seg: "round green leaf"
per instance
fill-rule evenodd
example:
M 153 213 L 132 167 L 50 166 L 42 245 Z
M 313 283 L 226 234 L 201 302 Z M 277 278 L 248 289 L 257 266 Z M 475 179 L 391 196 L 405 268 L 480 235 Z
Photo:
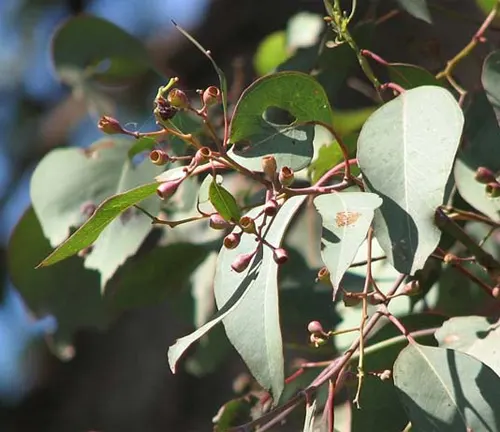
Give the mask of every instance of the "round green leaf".
M 391 81 L 406 89 L 410 89 L 421 86 L 429 85 L 442 86 L 442 83 L 436 79 L 434 75 L 424 68 L 410 64 L 398 63 L 392 63 L 388 65 L 388 70 Z
M 383 204 L 375 214 L 375 233 L 380 244 L 396 269 L 402 273 L 411 274 L 423 267 L 428 257 L 439 243 L 441 233 L 433 222 L 435 209 L 443 203 L 446 186 L 460 140 L 464 121 L 461 109 L 451 94 L 445 89 L 434 86 L 423 86 L 407 91 L 378 109 L 367 121 L 361 131 L 358 141 L 358 160 L 367 189 L 381 196 Z
M 497 408 L 500 397 L 500 378 L 490 368 L 471 356 L 452 350 L 425 346 L 418 344 L 410 344 L 400 354 L 394 366 L 394 382 L 399 391 L 399 396 L 407 411 L 413 427 L 417 431 L 429 431 L 452 432 L 469 430 L 474 431 L 496 431 L 500 422 L 500 412 Z
M 281 72 L 266 76 L 256 81 L 244 91 L 236 106 L 230 127 L 230 142 L 234 144 L 229 153 L 236 161 L 248 168 L 257 171 L 261 170 L 261 158 L 266 155 L 274 155 L 279 167 L 286 166 L 296 170 L 306 167 L 312 158 L 313 152 L 314 123 L 332 124 L 332 115 L 328 99 L 321 85 L 313 78 L 306 74 L 295 72 Z M 277 124 L 266 119 L 266 110 L 275 108 L 284 110 L 295 119 L 289 124 Z
M 57 246 L 67 238 L 72 227 L 78 227 L 86 222 L 73 236 L 43 264 L 49 265 L 73 254 L 92 243 L 99 236 L 85 260 L 85 267 L 100 270 L 103 286 L 116 270 L 127 258 L 135 253 L 151 229 L 151 220 L 136 209 L 129 209 L 126 213 L 122 212 L 140 201 L 142 207 L 153 214 L 159 212 L 160 202 L 155 198 L 147 198 L 155 192 L 156 186 L 149 182 L 162 170 L 146 160 L 137 166 L 133 166 L 128 159 L 129 141 L 108 138 L 98 142 L 89 149 L 83 150 L 74 148 L 58 149 L 51 152 L 39 163 L 33 175 L 31 183 L 31 196 L 35 212 L 40 221 L 45 235 L 53 246 Z M 97 211 L 87 222 L 83 211 L 84 206 L 100 206 Z
M 52 48 L 53 59 L 56 71 L 64 78 L 68 71 L 73 73 L 79 72 L 89 77 L 104 79 L 122 79 L 131 78 L 143 73 L 150 67 L 149 57 L 146 49 L 140 41 L 110 22 L 98 17 L 81 15 L 70 19 L 61 26 L 53 37 Z

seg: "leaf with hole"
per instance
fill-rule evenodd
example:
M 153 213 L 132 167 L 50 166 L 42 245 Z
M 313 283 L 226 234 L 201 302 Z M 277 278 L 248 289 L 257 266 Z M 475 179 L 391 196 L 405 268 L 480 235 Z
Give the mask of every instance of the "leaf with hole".
M 416 343 L 407 346 L 400 354 L 394 365 L 394 382 L 399 392 L 399 396 L 406 409 L 413 427 L 418 431 L 456 432 L 460 430 L 483 431 L 496 431 L 500 422 L 500 412 L 497 408 L 500 395 L 500 378 L 490 368 L 471 356 L 449 349 L 424 346 Z
M 321 85 L 313 78 L 306 74 L 295 72 L 280 72 L 260 78 L 245 90 L 236 106 L 230 126 L 230 142 L 234 144 L 229 153 L 236 161 L 251 170 L 262 171 L 261 158 L 266 155 L 274 155 L 279 168 L 285 166 L 298 170 L 307 166 L 313 155 L 314 123 L 332 124 L 332 114 L 328 99 Z
M 382 203 L 382 199 L 375 194 L 359 192 L 341 192 L 343 193 L 321 195 L 315 198 L 314 203 L 322 219 L 322 254 L 323 260 L 330 273 L 330 279 L 333 286 L 333 297 L 335 298 L 344 275 L 352 263 L 360 246 L 365 239 L 374 216 L 374 212 Z
M 214 207 L 225 220 L 231 222 L 238 222 L 241 216 L 241 212 L 239 207 L 234 197 L 224 187 L 217 183 L 217 179 L 213 179 L 209 187 L 209 197 L 210 201 Z
M 279 317 L 278 280 L 278 266 L 273 258 L 273 253 L 268 246 L 257 245 L 254 235 L 244 235 L 238 248 L 231 250 L 224 248 L 220 251 L 215 279 L 215 296 L 218 308 L 223 308 L 230 302 L 235 292 L 245 286 L 246 292 L 236 313 L 225 316 L 223 322 L 228 338 L 239 353 L 258 382 L 266 389 L 271 390 L 274 400 L 278 400 L 283 388 L 284 377 L 282 344 Z M 288 199 L 279 211 L 265 237 L 266 241 L 275 247 L 280 245 L 286 229 L 292 218 L 304 201 L 304 195 Z M 236 273 L 231 269 L 231 265 L 240 253 L 252 253 L 257 246 L 257 254 L 249 270 L 242 273 Z M 255 217 L 261 210 L 261 206 L 248 213 L 249 217 Z
M 398 271 L 407 274 L 412 274 L 423 267 L 428 257 L 439 243 L 441 234 L 433 221 L 436 208 L 443 204 L 446 186 L 460 140 L 464 121 L 461 108 L 447 90 L 434 86 L 423 86 L 407 91 L 378 109 L 366 122 L 359 135 L 357 157 L 367 190 L 378 194 L 383 200 L 382 206 L 375 213 L 374 226 L 377 239 L 391 262 Z

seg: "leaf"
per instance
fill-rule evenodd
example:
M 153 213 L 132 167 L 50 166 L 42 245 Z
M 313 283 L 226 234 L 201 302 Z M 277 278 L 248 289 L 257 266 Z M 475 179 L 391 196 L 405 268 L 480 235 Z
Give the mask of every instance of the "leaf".
M 333 286 L 333 294 L 334 300 L 344 275 L 352 263 L 360 246 L 363 242 L 373 219 L 375 209 L 382 205 L 382 199 L 374 194 L 359 192 L 345 192 L 333 194 L 321 195 L 315 198 L 314 203 L 322 218 L 322 254 L 323 260 L 330 273 L 330 279 Z
M 128 152 L 128 158 L 131 160 L 137 155 L 145 151 L 150 151 L 154 149 L 157 144 L 155 140 L 149 137 L 141 137 L 131 146 Z
M 432 86 L 423 86 L 408 91 L 378 109 L 367 121 L 361 131 L 358 141 L 358 161 L 367 189 L 381 196 L 383 203 L 380 209 L 376 211 L 374 222 L 376 236 L 390 261 L 399 272 L 411 274 L 423 267 L 428 257 L 439 243 L 440 232 L 433 222 L 435 209 L 442 204 L 448 179 L 460 140 L 463 124 L 462 111 L 451 94 L 443 88 Z
M 31 183 L 31 195 L 34 209 L 45 233 L 54 247 L 60 245 L 56 251 L 40 265 L 52 264 L 71 255 L 95 242 L 91 252 L 86 256 L 85 267 L 100 270 L 103 286 L 121 264 L 130 256 L 134 254 L 150 231 L 152 226 L 150 219 L 136 209 L 131 209 L 124 213 L 132 205 L 140 203 L 143 208 L 154 214 L 159 211 L 160 203 L 155 197 L 144 200 L 154 194 L 157 185 L 149 182 L 162 169 L 146 161 L 134 167 L 127 159 L 129 141 L 118 139 L 103 139 L 85 151 L 74 148 L 53 150 L 41 161 L 34 172 Z M 98 211 L 87 221 L 84 210 L 99 205 Z M 70 229 L 83 225 L 67 240 Z
M 7 263 L 10 278 L 30 309 L 40 317 L 50 313 L 56 318 L 58 324 L 56 332 L 53 337 L 53 347 L 57 355 L 67 358 L 68 348 L 72 345 L 73 334 L 82 327 L 94 327 L 100 329 L 105 329 L 110 320 L 107 308 L 101 296 L 98 273 L 84 268 L 82 259 L 75 257 L 71 257 L 61 265 L 35 270 L 35 266 L 39 260 L 50 252 L 51 248 L 48 240 L 44 237 L 42 229 L 33 209 L 29 208 L 24 214 L 16 226 L 9 241 Z
M 500 395 L 500 378 L 488 367 L 472 357 L 454 350 L 424 346 L 417 344 L 411 344 L 399 354 L 394 367 L 394 382 L 399 391 L 400 398 L 405 406 L 415 431 L 426 431 L 455 432 L 460 430 L 483 431 L 496 431 L 500 422 L 500 413 L 497 408 Z
M 391 63 L 387 65 L 390 79 L 393 82 L 408 90 L 414 88 L 421 86 L 426 86 L 430 85 L 437 86 L 443 86 L 442 82 L 436 79 L 434 75 L 424 68 L 412 64 L 396 63 Z
M 432 20 L 430 12 L 426 0 L 397 0 L 401 8 L 416 18 L 426 22 L 432 25 Z
M 500 171 L 500 148 L 498 144 L 500 140 L 500 129 L 493 109 L 484 93 L 478 93 L 474 97 L 466 112 L 466 127 L 464 132 L 465 140 L 463 148 L 459 153 L 454 168 L 454 178 L 458 191 L 466 202 L 495 221 L 500 221 L 500 199 L 490 197 L 486 194 L 485 185 L 478 182 L 475 178 L 475 173 L 478 167 L 485 167 L 494 172 Z
M 230 266 L 239 254 L 253 252 L 257 246 L 253 235 L 244 235 L 238 248 L 231 250 L 224 248 L 220 251 L 215 280 L 215 296 L 218 308 L 225 308 L 234 296 L 234 293 L 245 287 L 246 292 L 239 306 L 238 312 L 224 317 L 223 321 L 226 333 L 230 341 L 242 357 L 254 377 L 266 389 L 271 390 L 274 400 L 278 401 L 283 388 L 284 377 L 282 344 L 279 318 L 277 272 L 278 267 L 273 258 L 273 254 L 269 247 L 259 247 L 250 270 L 240 273 L 233 272 Z M 297 196 L 287 200 L 276 216 L 265 238 L 272 246 L 279 246 L 287 227 L 293 216 L 304 201 L 305 196 Z M 261 211 L 261 206 L 248 213 L 252 218 Z M 253 275 L 250 281 L 249 275 Z
M 286 45 L 286 33 L 282 29 L 281 31 L 277 31 L 270 34 L 264 38 L 259 45 L 253 60 L 254 67 L 258 75 L 262 76 L 273 71 L 276 67 L 289 58 Z
M 255 396 L 249 393 L 249 395 L 239 398 L 231 400 L 223 405 L 213 420 L 216 425 L 214 429 L 215 432 L 226 432 L 230 427 L 252 420 L 252 408 L 253 410 L 260 400 Z
M 436 331 L 435 336 L 439 343 L 440 347 L 454 349 L 469 354 L 482 362 L 492 369 L 498 375 L 500 375 L 500 328 L 498 319 L 487 318 L 479 316 L 468 316 L 464 317 L 454 317 L 445 322 L 440 329 Z
M 322 123 L 330 125 L 332 121 L 332 115 L 328 99 L 321 85 L 313 78 L 306 74 L 295 72 L 280 72 L 260 78 L 245 90 L 237 104 L 233 115 L 230 127 L 230 142 L 235 144 L 228 153 L 239 163 L 251 170 L 262 171 L 261 158 L 266 155 L 274 155 L 277 161 L 278 167 L 287 166 L 295 170 L 300 170 L 308 165 L 313 155 L 312 143 L 314 135 L 314 127 L 312 123 Z M 286 124 L 278 124 L 266 118 L 270 116 L 275 109 L 284 110 L 294 119 Z
M 66 21 L 55 33 L 52 43 L 52 53 L 55 70 L 64 77 L 64 71 L 70 70 L 84 72 L 90 81 L 94 78 L 108 80 L 129 79 L 146 72 L 150 67 L 149 55 L 145 47 L 140 41 L 109 21 L 94 16 L 80 15 Z
M 481 80 L 488 99 L 496 112 L 497 119 L 500 118 L 500 49 L 489 54 L 484 61 Z
M 215 208 L 223 218 L 227 221 L 238 222 L 241 216 L 241 212 L 239 207 L 234 197 L 227 190 L 217 183 L 216 179 L 213 179 L 210 184 L 209 191 L 209 195 L 210 201 Z
M 310 164 L 308 168 L 311 178 L 311 183 L 316 183 L 327 171 L 335 166 L 343 160 L 343 154 L 338 144 L 335 140 L 332 144 L 322 146 L 319 150 L 317 158 Z M 343 141 L 347 149 L 350 156 L 355 156 L 356 152 L 358 134 L 351 134 L 344 138 Z
M 344 137 L 349 134 L 359 131 L 362 126 L 369 117 L 378 107 L 366 107 L 364 108 L 345 110 L 341 110 L 333 109 L 333 128 L 340 136 Z

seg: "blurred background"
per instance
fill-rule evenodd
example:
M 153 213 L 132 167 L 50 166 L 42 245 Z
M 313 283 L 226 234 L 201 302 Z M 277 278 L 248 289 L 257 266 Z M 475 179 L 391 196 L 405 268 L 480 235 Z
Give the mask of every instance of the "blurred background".
M 86 147 L 101 136 L 96 125 L 98 115 L 56 78 L 51 61 L 51 36 L 66 19 L 84 13 L 107 19 L 143 41 L 146 45 L 156 68 L 165 76 L 165 81 L 147 75 L 143 81 L 112 88 L 115 114 L 132 129 L 143 130 L 154 126 L 151 103 L 155 90 L 170 77 L 179 75 L 182 87 L 193 93 L 198 89 L 218 82 L 210 63 L 172 25 L 172 19 L 191 32 L 213 55 L 227 74 L 230 82 L 240 79 L 240 88 L 256 78 L 251 64 L 257 46 L 268 34 L 285 28 L 290 18 L 300 10 L 324 14 L 321 0 L 0 0 L 0 279 L 2 299 L 0 306 L 0 431 L 116 431 L 209 431 L 218 407 L 233 395 L 228 373 L 242 371 L 242 364 L 233 353 L 226 370 L 198 378 L 183 374 L 172 376 L 165 362 L 165 350 L 169 343 L 190 329 L 166 318 L 167 305 L 159 305 L 126 313 L 105 333 L 89 330 L 78 334 L 75 344 L 78 354 L 70 362 L 61 362 L 48 353 L 44 340 L 58 324 L 50 315 L 36 320 L 8 280 L 5 263 L 8 239 L 20 217 L 29 205 L 29 181 L 37 162 L 50 150 L 63 146 Z M 445 0 L 436 2 L 433 13 L 441 24 L 432 27 L 406 16 L 386 24 L 377 33 L 377 51 L 390 61 L 408 61 L 435 69 L 466 43 L 483 17 L 472 0 Z M 340 92 L 334 104 L 339 108 L 367 105 L 370 97 L 348 89 Z M 475 83 L 481 62 L 478 57 L 464 63 L 461 78 L 466 85 Z M 365 16 L 377 2 L 366 0 L 360 2 L 359 16 Z M 382 9 L 390 10 L 395 3 L 383 1 Z M 458 22 L 462 24 L 460 34 L 453 31 Z M 453 14 L 439 12 L 440 8 L 453 10 Z

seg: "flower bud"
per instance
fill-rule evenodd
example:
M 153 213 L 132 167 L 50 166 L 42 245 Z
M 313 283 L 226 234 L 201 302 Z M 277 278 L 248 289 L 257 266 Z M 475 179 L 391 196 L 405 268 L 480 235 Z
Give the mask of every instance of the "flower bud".
M 241 233 L 230 233 L 224 238 L 223 242 L 224 246 L 228 249 L 234 249 L 239 245 L 241 237 Z
M 170 157 L 169 156 L 165 151 L 161 150 L 154 150 L 150 152 L 149 156 L 150 160 L 154 165 L 161 166 L 165 165 L 170 161 Z
M 491 293 L 493 297 L 497 299 L 500 298 L 500 288 L 499 286 L 495 286 L 492 290 L 493 291 Z
M 203 102 L 207 107 L 210 106 L 217 104 L 221 102 L 222 98 L 221 92 L 219 88 L 215 86 L 211 86 L 207 88 L 204 91 L 202 96 Z
M 248 216 L 244 216 L 240 218 L 239 223 L 240 226 L 243 231 L 247 233 L 256 233 L 256 229 L 255 222 L 253 219 Z
M 210 148 L 206 147 L 200 147 L 195 154 L 191 163 L 192 166 L 197 166 L 202 163 L 204 162 L 212 156 L 212 152 Z
M 475 180 L 479 182 L 480 183 L 487 184 L 491 182 L 496 182 L 496 179 L 494 173 L 489 169 L 485 167 L 478 167 L 475 174 Z
M 345 292 L 343 298 L 344 305 L 347 307 L 352 307 L 358 305 L 361 301 L 360 297 L 356 296 L 349 292 Z
M 287 262 L 288 260 L 288 254 L 286 250 L 282 248 L 278 248 L 274 250 L 273 251 L 273 258 L 275 262 L 279 265 L 281 265 Z
M 102 116 L 98 122 L 98 127 L 103 133 L 108 134 L 116 134 L 125 133 L 125 131 L 117 120 L 109 116 Z
M 326 266 L 324 267 L 322 267 L 318 272 L 317 277 L 317 281 L 330 285 L 331 283 L 330 277 L 330 273 Z
M 406 295 L 411 296 L 417 295 L 421 292 L 421 288 L 419 283 L 417 280 L 413 280 L 404 286 L 403 291 Z
M 182 180 L 171 180 L 160 184 L 157 189 L 157 195 L 163 200 L 165 200 L 171 197 L 177 190 Z
M 312 321 L 309 323 L 307 328 L 310 333 L 315 334 L 325 334 L 325 333 L 321 324 L 319 321 Z
M 226 221 L 220 214 L 216 213 L 215 213 L 211 215 L 209 220 L 209 224 L 212 229 L 221 230 L 229 228 L 232 225 Z
M 279 206 L 276 200 L 272 198 L 265 203 L 264 210 L 265 215 L 270 216 L 268 217 L 273 217 L 277 214 Z
M 269 156 L 265 156 L 261 159 L 262 167 L 263 171 L 268 179 L 271 181 L 273 181 L 276 175 L 277 169 L 277 163 L 275 157 L 271 155 L 267 155 Z
M 167 100 L 170 104 L 172 106 L 178 109 L 184 109 L 189 107 L 190 103 L 189 99 L 185 93 L 181 90 L 176 88 L 174 88 L 168 93 Z
M 288 187 L 289 186 L 293 183 L 294 179 L 294 173 L 292 169 L 288 167 L 282 167 L 279 173 L 279 181 L 284 187 Z
M 236 272 L 240 273 L 244 271 L 249 265 L 252 259 L 255 254 L 255 252 L 250 253 L 242 254 L 241 254 L 236 257 L 235 261 L 231 264 L 231 268 Z
M 491 198 L 495 198 L 500 196 L 500 185 L 499 183 L 495 181 L 496 182 L 491 182 L 487 184 L 485 190 L 487 195 Z

